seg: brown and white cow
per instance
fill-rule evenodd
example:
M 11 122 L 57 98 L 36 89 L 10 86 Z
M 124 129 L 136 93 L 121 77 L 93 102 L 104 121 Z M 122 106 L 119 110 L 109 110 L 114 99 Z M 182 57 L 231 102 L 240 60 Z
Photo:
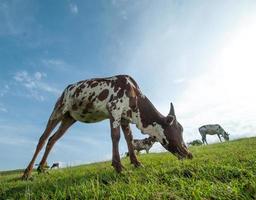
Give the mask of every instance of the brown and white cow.
M 78 82 L 70 85 L 66 88 L 57 102 L 47 124 L 46 128 L 39 141 L 32 159 L 24 172 L 23 176 L 24 180 L 30 176 L 34 162 L 39 152 L 43 147 L 45 142 L 59 122 L 61 123 L 58 129 L 49 139 L 43 156 L 38 168 L 39 172 L 43 170 L 49 153 L 56 141 L 63 136 L 67 129 L 77 121 L 88 123 L 92 123 L 101 121 L 108 118 L 110 121 L 112 144 L 112 164 L 117 172 L 121 172 L 123 167 L 120 162 L 119 147 L 118 147 L 120 136 L 120 126 L 123 130 L 128 147 L 131 163 L 138 167 L 140 164 L 135 155 L 132 143 L 133 138 L 129 123 L 134 123 L 141 132 L 156 138 L 156 140 L 162 144 L 162 146 L 175 155 L 180 158 L 192 158 L 192 154 L 188 150 L 183 140 L 183 128 L 177 120 L 174 112 L 174 108 L 172 104 L 168 116 L 164 116 L 156 110 L 156 109 L 146 96 L 143 95 L 135 81 L 130 76 L 124 75 L 119 75 L 111 77 L 91 79 Z

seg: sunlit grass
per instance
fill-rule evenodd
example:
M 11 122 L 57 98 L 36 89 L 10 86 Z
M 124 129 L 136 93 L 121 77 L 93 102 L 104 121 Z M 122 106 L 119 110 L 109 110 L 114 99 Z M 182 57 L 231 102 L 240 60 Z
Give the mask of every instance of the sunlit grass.
M 194 155 L 194 159 L 179 161 L 169 153 L 159 153 L 144 155 L 139 155 L 139 159 L 143 164 L 144 168 L 135 168 L 130 164 L 128 159 L 124 158 L 122 162 L 127 169 L 121 174 L 117 174 L 111 166 L 111 162 L 105 162 L 62 169 L 49 171 L 49 174 L 41 174 L 33 173 L 33 179 L 29 181 L 24 181 L 20 180 L 21 172 L 0 173 L 0 199 L 87 199 L 189 199 L 256 199 L 256 138 L 249 138 L 239 140 L 205 146 L 197 146 L 190 149 Z

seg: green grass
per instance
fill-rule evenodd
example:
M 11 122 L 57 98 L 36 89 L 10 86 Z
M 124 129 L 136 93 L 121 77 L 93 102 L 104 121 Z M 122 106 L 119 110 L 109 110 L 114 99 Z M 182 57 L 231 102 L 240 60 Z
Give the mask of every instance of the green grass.
M 0 199 L 46 199 L 68 199 L 72 200 L 79 199 L 158 199 L 241 199 L 256 199 L 256 138 L 247 138 L 233 141 L 205 146 L 199 146 L 190 148 L 194 156 L 194 160 L 189 160 L 179 161 L 169 153 L 159 153 L 144 155 L 139 155 L 139 159 L 143 164 L 145 168 L 134 168 L 126 157 L 122 162 L 127 169 L 121 174 L 117 174 L 113 169 L 110 162 L 104 162 L 50 171 L 49 174 L 41 174 L 33 173 L 33 180 L 27 181 L 20 180 L 21 171 L 3 172 L 0 173 Z

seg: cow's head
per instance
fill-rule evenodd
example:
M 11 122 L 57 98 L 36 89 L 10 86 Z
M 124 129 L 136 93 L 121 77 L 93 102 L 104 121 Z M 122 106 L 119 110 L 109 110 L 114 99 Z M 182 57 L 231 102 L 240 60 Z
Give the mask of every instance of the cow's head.
M 223 137 L 226 141 L 229 141 L 229 134 L 226 132 L 224 132 Z
M 191 153 L 188 150 L 183 140 L 183 128 L 179 122 L 177 121 L 173 105 L 171 102 L 171 106 L 170 111 L 168 115 L 165 119 L 164 134 L 166 138 L 166 141 L 164 138 L 162 142 L 160 142 L 164 148 L 172 153 L 180 159 L 184 158 L 188 158 L 190 159 L 193 157 Z
M 153 144 L 157 141 L 156 138 L 157 137 L 153 137 L 151 136 L 147 138 L 146 139 L 147 143 L 149 144 Z

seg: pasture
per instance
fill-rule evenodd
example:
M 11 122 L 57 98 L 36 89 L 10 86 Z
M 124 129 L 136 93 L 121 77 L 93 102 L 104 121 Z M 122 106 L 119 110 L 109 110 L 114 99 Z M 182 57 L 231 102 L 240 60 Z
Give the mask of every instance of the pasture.
M 139 155 L 139 159 L 143 164 L 144 168 L 134 168 L 129 162 L 129 158 L 123 158 L 122 161 L 126 169 L 121 174 L 117 174 L 111 166 L 111 162 L 103 162 L 49 171 L 49 174 L 39 175 L 33 171 L 33 180 L 25 181 L 20 180 L 22 173 L 18 171 L 0 172 L 0 199 L 64 199 L 125 199 L 228 199 L 256 199 L 256 138 L 246 138 L 232 141 L 204 146 L 197 146 L 189 147 L 194 156 L 194 160 L 187 160 L 179 161 L 171 153 L 157 153 L 143 154 Z

